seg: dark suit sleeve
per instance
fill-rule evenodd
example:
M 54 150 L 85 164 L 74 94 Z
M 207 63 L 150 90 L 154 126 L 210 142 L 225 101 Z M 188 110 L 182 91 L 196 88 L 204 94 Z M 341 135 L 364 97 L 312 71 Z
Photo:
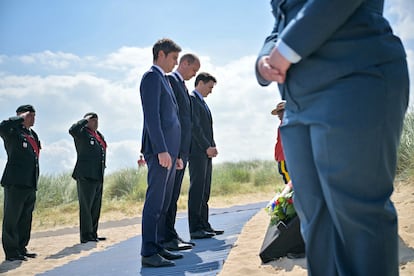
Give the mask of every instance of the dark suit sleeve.
M 288 24 L 280 34 L 280 38 L 291 48 L 303 58 L 308 56 L 315 51 L 340 28 L 364 1 L 365 0 L 316 0 L 314 1 L 308 1 L 297 14 Z
M 265 80 L 260 74 L 258 70 L 258 62 L 262 57 L 270 54 L 275 45 L 278 38 L 278 28 L 279 22 L 276 21 L 273 30 L 270 35 L 266 38 L 261 50 L 260 51 L 257 59 L 255 65 L 255 72 L 258 83 L 262 86 L 268 86 L 271 82 L 272 81 Z
M 205 109 L 201 105 L 199 101 L 193 96 L 191 96 L 191 100 L 193 105 L 193 110 L 192 131 L 192 138 L 195 143 L 205 152 L 211 145 L 209 140 L 206 136 L 204 132 L 204 127 L 201 121 L 201 116 L 202 116 L 201 112 Z
M 163 133 L 160 114 L 161 114 L 162 110 L 160 110 L 160 100 L 162 91 L 161 87 L 162 83 L 159 77 L 156 73 L 148 73 L 142 80 L 140 88 L 141 94 L 142 105 L 144 116 L 145 127 L 147 131 L 151 141 L 151 145 L 154 153 L 168 152 L 168 148 Z
M 0 136 L 4 138 L 12 133 L 12 129 L 16 128 L 17 127 L 22 124 L 24 120 L 22 117 L 18 116 L 13 116 L 15 117 L 12 117 L 7 120 L 3 120 L 0 124 Z
M 87 124 L 89 122 L 85 119 L 81 119 L 76 123 L 71 126 L 69 130 L 70 135 L 72 135 L 75 139 L 75 137 L 79 137 L 82 131 Z

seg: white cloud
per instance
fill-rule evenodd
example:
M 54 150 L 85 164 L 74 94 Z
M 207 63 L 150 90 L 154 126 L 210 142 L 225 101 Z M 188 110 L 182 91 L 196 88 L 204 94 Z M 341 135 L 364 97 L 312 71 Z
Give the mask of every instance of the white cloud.
M 385 9 L 384 13 L 387 18 L 391 21 L 393 29 L 397 35 L 401 37 L 405 41 L 414 39 L 414 35 L 413 31 L 414 25 L 414 19 L 413 15 L 414 11 L 414 1 L 410 0 L 388 0 L 386 2 Z
M 27 55 L 23 56 L 19 58 L 22 63 L 27 64 L 39 64 L 51 67 L 57 69 L 64 69 L 69 67 L 73 63 L 79 62 L 80 58 L 74 54 L 68 53 L 59 52 L 55 53 L 50 51 L 44 51 L 44 52 Z
M 150 67 L 152 60 L 151 48 L 123 47 L 103 58 L 91 56 L 79 57 L 70 53 L 54 52 L 49 51 L 17 57 L 0 56 L 0 121 L 13 115 L 17 106 L 27 103 L 33 104 L 37 111 L 35 129 L 39 134 L 43 147 L 41 154 L 41 173 L 54 173 L 72 171 L 75 161 L 76 155 L 72 139 L 68 133 L 68 128 L 88 111 L 98 112 L 100 119 L 100 128 L 108 142 L 108 173 L 127 167 L 135 167 L 140 150 L 142 125 L 142 113 L 138 88 L 142 75 Z M 275 84 L 263 89 L 257 84 L 254 73 L 255 56 L 245 56 L 221 66 L 214 65 L 210 56 L 201 56 L 201 71 L 209 72 L 217 78 L 218 82 L 212 93 L 206 100 L 213 114 L 215 137 L 219 153 L 214 162 L 260 159 L 272 160 L 278 120 L 269 113 L 280 98 Z M 411 80 L 414 80 L 414 36 L 411 31 L 414 27 L 412 14 L 414 2 L 410 0 L 387 1 L 386 13 L 396 34 L 401 36 L 407 51 Z M 4 150 L 0 150 L 0 172 L 4 168 L 7 158 Z M 194 78 L 186 83 L 191 91 L 194 87 Z M 183 48 L 183 53 L 196 52 Z M 414 81 L 411 81 L 411 94 L 414 89 Z

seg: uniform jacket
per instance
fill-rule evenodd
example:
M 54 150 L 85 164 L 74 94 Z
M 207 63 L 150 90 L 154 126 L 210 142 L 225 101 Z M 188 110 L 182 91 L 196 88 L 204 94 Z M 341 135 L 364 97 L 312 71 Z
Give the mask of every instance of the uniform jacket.
M 140 84 L 140 93 L 144 117 L 144 121 L 142 139 L 141 152 L 145 154 L 157 154 L 163 152 L 167 152 L 173 157 L 178 157 L 180 148 L 181 134 L 181 129 L 177 103 L 174 94 L 166 76 L 163 75 L 158 68 L 152 66 L 150 70 L 145 73 Z
M 18 116 L 2 121 L 0 124 L 0 135 L 4 141 L 4 145 L 8 158 L 1 181 L 1 186 L 8 187 L 12 186 L 20 188 L 32 188 L 36 189 L 39 175 L 39 162 L 38 157 L 30 143 L 24 135 L 30 133 L 22 126 L 24 119 Z M 40 151 L 41 145 L 38 136 L 35 131 L 31 130 L 31 133 Z
M 213 122 L 211 114 L 204 100 L 199 97 L 194 91 L 191 96 L 193 115 L 192 134 L 191 151 L 190 156 L 203 156 L 207 157 L 206 150 L 210 147 L 214 147 L 216 146 L 213 135 Z
M 269 55 L 279 37 L 302 58 L 298 63 L 292 64 L 288 71 L 285 83 L 279 86 L 283 98 L 294 104 L 294 99 L 289 99 L 285 97 L 288 91 L 295 91 L 296 96 L 302 96 L 310 93 L 338 79 L 358 70 L 406 57 L 400 38 L 393 36 L 389 23 L 382 17 L 384 0 L 317 0 L 313 1 L 299 0 L 272 0 L 271 4 L 275 21 L 275 25 L 271 35 L 267 37 L 259 56 Z M 270 84 L 258 74 L 256 66 L 256 75 L 261 86 Z
M 191 140 L 191 135 L 192 115 L 190 95 L 189 95 L 184 83 L 176 74 L 177 73 L 173 73 L 168 76 L 169 80 L 173 89 L 177 102 L 179 109 L 179 118 L 181 126 L 181 139 L 180 154 L 183 155 L 188 156 L 190 152 Z
M 75 167 L 72 176 L 74 179 L 85 178 L 97 181 L 103 181 L 104 175 L 104 171 L 106 167 L 106 150 L 98 141 L 93 135 L 88 132 L 86 126 L 88 122 L 86 119 L 83 119 L 72 125 L 69 131 L 70 134 L 74 139 L 77 155 L 77 159 Z M 97 134 L 105 141 L 103 135 L 97 130 Z

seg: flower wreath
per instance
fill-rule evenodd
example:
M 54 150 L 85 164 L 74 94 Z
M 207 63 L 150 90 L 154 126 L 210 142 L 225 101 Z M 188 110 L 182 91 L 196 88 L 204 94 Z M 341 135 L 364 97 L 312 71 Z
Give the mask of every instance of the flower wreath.
M 271 218 L 270 225 L 275 225 L 281 221 L 286 223 L 297 215 L 293 203 L 293 197 L 294 191 L 290 191 L 290 192 L 284 195 L 278 194 L 268 203 L 265 209 Z

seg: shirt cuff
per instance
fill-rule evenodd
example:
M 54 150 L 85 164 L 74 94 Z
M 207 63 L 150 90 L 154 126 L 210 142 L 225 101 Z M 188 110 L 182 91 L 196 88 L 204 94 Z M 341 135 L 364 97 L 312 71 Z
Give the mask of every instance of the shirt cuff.
M 282 41 L 284 40 L 279 39 L 275 45 L 278 50 L 282 56 L 292 63 L 296 63 L 300 61 L 301 59 L 301 57 L 291 48 L 284 42 Z

